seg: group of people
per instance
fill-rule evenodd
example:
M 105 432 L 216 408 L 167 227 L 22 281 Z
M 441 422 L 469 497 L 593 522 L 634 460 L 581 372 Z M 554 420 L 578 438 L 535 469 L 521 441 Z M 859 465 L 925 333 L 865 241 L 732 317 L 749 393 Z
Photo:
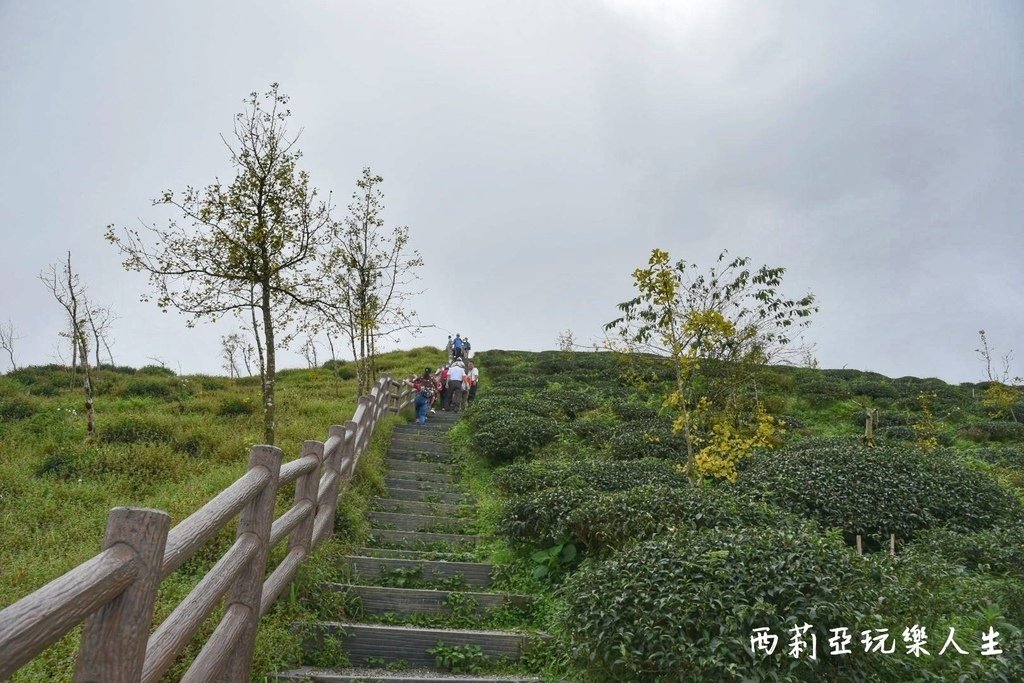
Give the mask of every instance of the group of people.
M 414 403 L 418 424 L 425 424 L 427 414 L 436 412 L 435 406 L 439 400 L 442 410 L 458 412 L 475 399 L 479 382 L 479 372 L 469 355 L 471 350 L 468 339 L 456 334 L 454 341 L 450 335 L 447 343 L 448 363 L 432 372 L 430 368 L 425 368 L 422 375 L 406 381 L 407 385 L 415 388 L 416 394 Z
M 471 358 L 471 345 L 468 337 L 463 338 L 460 333 L 456 333 L 454 340 L 450 334 L 447 341 L 446 350 L 449 365 L 455 360 L 460 359 L 467 360 Z

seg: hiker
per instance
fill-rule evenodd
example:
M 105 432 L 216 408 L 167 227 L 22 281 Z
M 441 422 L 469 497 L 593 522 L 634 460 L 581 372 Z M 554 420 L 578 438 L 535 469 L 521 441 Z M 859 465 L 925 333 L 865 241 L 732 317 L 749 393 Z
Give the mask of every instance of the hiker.
M 434 391 L 434 387 L 431 377 L 430 369 L 425 367 L 422 377 L 417 377 L 412 380 L 405 380 L 405 384 L 414 388 L 417 391 L 414 403 L 418 424 L 425 426 L 427 410 L 430 404 Z
M 447 356 L 449 365 L 452 361 L 453 349 L 453 343 L 452 336 L 448 335 L 447 343 L 445 349 Z
M 460 334 L 457 333 L 452 345 L 452 355 L 453 359 L 457 360 L 463 358 L 464 342 L 462 339 Z
M 463 348 L 464 356 L 467 360 L 472 358 L 470 342 L 468 336 L 463 338 Z
M 476 399 L 475 398 L 479 381 L 479 371 L 476 367 L 474 361 L 470 360 L 468 362 L 467 379 L 469 386 L 467 400 L 467 405 Z
M 462 384 L 465 377 L 465 369 L 461 360 L 456 360 L 449 369 L 448 374 L 448 383 L 446 395 L 446 409 L 458 412 L 461 407 L 462 401 Z
M 440 395 L 442 410 L 448 410 L 448 406 L 450 402 L 450 398 L 448 392 L 448 377 L 450 364 L 447 364 L 438 370 L 438 378 L 440 386 Z

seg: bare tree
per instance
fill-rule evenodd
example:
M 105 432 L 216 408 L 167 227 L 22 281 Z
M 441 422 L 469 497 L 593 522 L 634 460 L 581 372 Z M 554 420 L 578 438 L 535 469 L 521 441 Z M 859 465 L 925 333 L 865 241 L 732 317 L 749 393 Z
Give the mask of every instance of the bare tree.
M 317 348 L 314 338 L 311 334 L 307 334 L 301 349 L 302 354 L 306 361 L 308 368 L 312 369 L 318 367 Z
M 334 247 L 330 272 L 334 274 L 332 291 L 334 296 L 328 311 L 332 324 L 329 332 L 342 333 L 347 336 L 357 369 L 358 389 L 360 394 L 367 392 L 376 372 L 375 360 L 379 340 L 407 331 L 418 333 L 422 326 L 408 302 L 416 293 L 406 289 L 416 279 L 415 270 L 424 263 L 417 250 L 409 251 L 409 229 L 404 226 L 392 228 L 389 235 L 384 232 L 382 178 L 366 166 L 357 182 L 341 239 Z
M 172 220 L 167 228 L 149 227 L 155 246 L 148 245 L 137 231 L 108 229 L 107 237 L 125 256 L 124 267 L 148 274 L 157 305 L 164 309 L 173 308 L 189 316 L 188 327 L 200 320 L 216 320 L 229 313 L 250 318 L 260 360 L 263 395 L 265 443 L 274 444 L 276 432 L 275 383 L 277 348 L 286 346 L 294 333 L 294 323 L 304 309 L 323 304 L 322 265 L 337 237 L 337 225 L 331 218 L 331 203 L 320 200 L 306 173 L 296 167 L 302 153 L 296 147 L 298 135 L 289 136 L 286 124 L 289 116 L 288 99 L 274 83 L 266 94 L 250 93 L 244 111 L 235 116 L 234 141 L 225 141 L 236 176 L 226 187 L 216 180 L 204 189 L 186 188 L 180 195 L 167 190 L 154 203 L 172 207 L 189 226 L 184 227 Z
M 557 337 L 557 343 L 560 350 L 564 352 L 572 352 L 576 346 L 575 336 L 572 330 L 567 328 L 565 331 L 559 333 Z
M 1001 356 L 997 356 L 996 350 L 989 345 L 985 330 L 978 330 L 981 347 L 975 350 L 985 365 L 987 381 L 1007 384 L 1011 383 L 1011 367 L 1014 356 L 1012 349 Z
M 101 364 L 100 356 L 101 348 L 105 350 L 111 366 L 115 365 L 111 350 L 110 329 L 112 325 L 118 318 L 110 306 L 96 306 L 87 308 L 87 321 L 94 343 L 95 365 L 98 369 Z
M 242 342 L 240 337 L 237 333 L 220 337 L 222 347 L 221 354 L 224 370 L 228 372 L 229 378 L 236 378 L 239 374 L 236 358 L 239 353 Z
M 85 409 L 87 420 L 87 435 L 90 440 L 95 440 L 95 422 L 92 381 L 89 361 L 87 324 L 89 307 L 85 293 L 85 289 L 72 267 L 70 250 L 65 263 L 52 265 L 46 270 L 40 273 L 39 277 L 66 312 L 70 329 L 69 333 L 74 345 L 78 361 L 83 372 L 83 387 L 85 398 Z
M 12 322 L 10 320 L 5 324 L 0 324 L 0 350 L 6 351 L 9 356 L 11 366 L 14 371 L 18 370 L 15 359 L 14 350 L 14 345 L 20 338 L 17 334 Z

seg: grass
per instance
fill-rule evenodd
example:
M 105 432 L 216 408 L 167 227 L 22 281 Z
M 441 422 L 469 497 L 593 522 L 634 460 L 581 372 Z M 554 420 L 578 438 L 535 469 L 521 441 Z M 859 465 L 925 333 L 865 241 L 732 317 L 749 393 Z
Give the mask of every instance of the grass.
M 0 605 L 9 605 L 98 553 L 101 548 L 108 510 L 119 505 L 166 509 L 175 525 L 245 473 L 249 446 L 262 440 L 258 378 L 234 380 L 204 376 L 184 376 L 104 368 L 96 371 L 97 444 L 87 444 L 80 389 L 69 389 L 66 368 L 27 368 L 0 378 Z M 366 527 L 363 517 L 367 498 L 382 494 L 385 451 L 395 419 L 386 420 L 360 464 L 349 490 L 338 505 L 336 539 L 324 545 L 304 564 L 297 590 L 285 595 L 261 623 L 253 679 L 298 662 L 298 642 L 290 627 L 299 615 L 322 609 L 313 597 L 313 578 L 330 570 L 338 555 L 364 538 Z M 326 440 L 329 426 L 349 420 L 356 406 L 356 381 L 342 379 L 325 369 L 280 371 L 277 384 L 278 444 L 288 461 L 298 457 L 304 439 Z M 161 584 L 154 622 L 164 619 L 235 539 L 234 525 L 229 525 L 178 571 Z M 78 631 L 53 645 L 13 677 L 14 682 L 72 680 Z M 408 376 L 440 361 L 443 352 L 426 347 L 383 355 L 394 376 Z M 210 618 L 166 680 L 178 680 L 216 623 Z M 291 506 L 294 487 L 285 487 L 278 497 L 279 512 Z M 278 561 L 284 552 L 280 545 L 271 561 Z

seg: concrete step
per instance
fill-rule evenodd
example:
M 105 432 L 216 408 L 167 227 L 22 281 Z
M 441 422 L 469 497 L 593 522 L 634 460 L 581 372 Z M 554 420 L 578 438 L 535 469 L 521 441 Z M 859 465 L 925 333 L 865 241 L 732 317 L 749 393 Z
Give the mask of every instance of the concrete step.
M 421 426 L 413 425 L 394 428 L 392 432 L 393 438 L 431 441 L 439 443 L 446 443 L 447 439 L 448 427 L 435 428 L 428 426 Z
M 377 543 L 391 547 L 396 546 L 413 549 L 426 549 L 422 546 L 432 547 L 442 545 L 456 549 L 471 547 L 477 544 L 479 538 L 474 535 L 395 530 L 371 528 L 368 533 L 375 538 Z
M 385 485 L 389 490 L 394 489 L 399 489 L 429 491 L 436 491 L 442 493 L 456 493 L 460 490 L 451 483 L 444 482 L 424 481 L 389 476 L 385 478 Z
M 401 449 L 427 453 L 447 453 L 447 446 L 445 443 L 438 443 L 422 440 L 418 440 L 401 438 L 401 435 L 393 435 L 391 442 L 391 449 L 401 450 Z
M 470 520 L 456 517 L 435 515 L 423 515 L 400 512 L 370 511 L 367 516 L 376 528 L 389 528 L 408 531 L 428 531 L 442 527 L 446 529 L 457 528 L 457 533 L 462 533 L 467 527 L 471 526 Z
M 462 561 L 455 558 L 464 557 L 467 553 L 440 552 L 434 551 L 417 551 L 406 549 L 395 549 L 358 547 L 353 550 L 356 556 L 371 558 L 406 559 L 420 562 L 425 561 Z
M 428 503 L 432 502 L 452 504 L 468 504 L 471 500 L 469 496 L 461 493 L 450 493 L 434 490 L 411 489 L 399 488 L 389 488 L 389 497 L 394 500 L 400 500 L 424 502 Z
M 457 471 L 457 467 L 453 464 L 447 463 L 436 463 L 397 459 L 388 458 L 385 463 L 391 472 L 430 472 L 442 474 L 453 474 Z
M 389 470 L 388 475 L 393 477 L 407 480 L 424 481 L 428 481 L 442 483 L 455 483 L 458 479 L 455 475 L 431 472 L 400 470 Z
M 341 590 L 358 597 L 362 608 L 367 614 L 378 615 L 392 614 L 405 616 L 418 614 L 443 615 L 451 613 L 452 600 L 472 600 L 477 613 L 483 614 L 509 604 L 522 609 L 528 608 L 533 600 L 531 596 L 502 593 L 491 593 L 369 586 L 332 583 L 324 586 L 331 590 Z
M 501 675 L 481 675 L 465 674 L 457 675 L 442 673 L 428 669 L 406 669 L 400 672 L 390 672 L 382 669 L 360 668 L 327 669 L 308 667 L 301 668 L 277 674 L 277 681 L 295 681 L 303 683 L 539 683 L 541 679 L 533 676 Z
M 449 464 L 454 462 L 454 456 L 449 453 L 427 453 L 420 450 L 405 448 L 396 448 L 392 447 L 387 453 L 387 458 L 392 459 L 439 464 Z
M 379 511 L 417 515 L 439 515 L 451 517 L 458 517 L 467 515 L 471 512 L 468 507 L 452 504 L 419 502 L 415 501 L 406 501 L 384 498 L 370 498 L 369 502 L 372 508 Z
M 411 666 L 431 668 L 435 666 L 435 656 L 426 652 L 441 642 L 448 647 L 474 645 L 480 648 L 486 656 L 494 660 L 501 658 L 511 661 L 518 660 L 527 647 L 529 636 L 523 633 L 495 631 L 454 630 L 342 622 L 316 622 L 305 624 L 303 648 L 308 652 L 319 650 L 325 638 L 336 638 L 340 640 L 351 664 L 364 665 L 368 662 L 394 662 L 400 660 Z
M 344 561 L 349 566 L 356 577 L 367 579 L 378 578 L 390 571 L 416 569 L 420 570 L 419 579 L 426 581 L 442 581 L 461 576 L 464 580 L 466 585 L 476 587 L 487 587 L 491 585 L 494 565 L 482 563 L 462 562 L 453 562 L 441 560 L 424 560 L 355 556 L 347 556 Z

